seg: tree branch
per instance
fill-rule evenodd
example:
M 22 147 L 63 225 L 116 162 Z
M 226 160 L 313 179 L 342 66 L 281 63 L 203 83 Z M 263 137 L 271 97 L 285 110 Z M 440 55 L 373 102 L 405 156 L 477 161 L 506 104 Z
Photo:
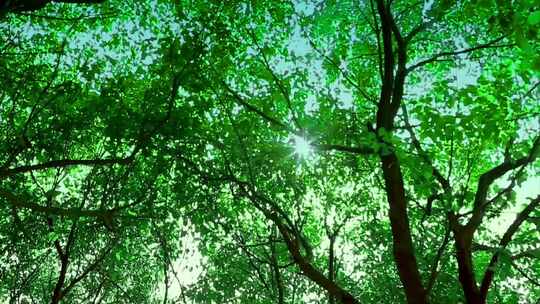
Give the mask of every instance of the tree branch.
M 473 214 L 466 226 L 473 231 L 477 229 L 481 222 L 488 204 L 486 204 L 487 193 L 493 182 L 508 172 L 522 166 L 525 166 L 533 161 L 538 157 L 540 146 L 540 136 L 535 139 L 535 140 L 527 156 L 525 156 L 516 160 L 506 160 L 501 164 L 489 170 L 481 175 L 478 182 L 477 190 L 475 194 Z
M 499 248 L 493 255 L 488 266 L 487 266 L 481 285 L 480 291 L 484 301 L 487 297 L 488 292 L 491 284 L 493 280 L 495 272 L 495 267 L 498 262 L 501 252 L 501 250 L 504 250 L 510 242 L 515 233 L 516 233 L 523 222 L 528 218 L 529 214 L 535 210 L 540 204 L 540 194 L 534 199 L 532 199 L 528 205 L 517 215 L 515 219 L 506 231 L 503 236 L 499 243 Z
M 270 66 L 269 62 L 267 58 L 262 49 L 258 43 L 257 38 L 253 32 L 254 31 L 248 30 L 249 34 L 254 42 L 259 52 L 261 58 L 262 56 L 262 62 L 267 71 L 270 73 L 274 82 L 277 86 L 281 94 L 285 100 L 292 116 L 294 123 L 299 130 L 301 126 L 293 107 L 289 92 L 285 87 L 282 80 L 277 76 Z
M 39 164 L 21 166 L 9 169 L 0 169 L 0 180 L 16 174 L 48 169 L 53 168 L 62 168 L 74 166 L 104 166 L 118 164 L 126 165 L 132 162 L 137 154 L 143 148 L 146 143 L 170 118 L 174 106 L 174 102 L 178 93 L 178 87 L 179 87 L 182 70 L 179 74 L 175 75 L 172 80 L 171 91 L 169 98 L 165 115 L 150 131 L 141 133 L 133 150 L 130 155 L 124 158 L 96 159 L 70 159 L 54 160 Z
M 76 219 L 82 217 L 90 217 L 97 218 L 102 220 L 112 216 L 112 214 L 117 210 L 85 210 L 78 208 L 63 209 L 56 207 L 48 207 L 30 203 L 24 201 L 20 199 L 11 193 L 0 188 L 0 196 L 4 197 L 10 205 L 18 208 L 22 208 L 29 209 L 33 211 L 42 213 L 46 215 L 53 216 L 64 216 Z
M 265 113 L 261 110 L 245 101 L 240 95 L 223 81 L 222 82 L 223 85 L 236 102 L 245 108 L 249 111 L 254 113 L 273 126 L 300 137 L 304 138 L 305 134 L 302 132 L 290 127 L 284 123 L 273 117 Z M 367 145 L 356 147 L 329 144 L 311 143 L 311 146 L 321 151 L 334 151 L 351 153 L 356 154 L 372 154 L 376 152 L 373 148 Z
M 493 48 L 508 47 L 515 46 L 513 44 L 494 45 L 505 38 L 505 36 L 503 36 L 483 44 L 477 45 L 477 46 L 458 51 L 448 52 L 442 52 L 435 55 L 428 59 L 419 62 L 407 68 L 407 73 L 411 72 L 416 69 L 423 66 L 428 64 L 439 60 L 439 58 L 443 57 L 456 56 L 454 55 L 464 54 L 483 49 Z
M 432 173 L 443 189 L 445 193 L 446 192 L 450 191 L 450 183 L 434 165 L 427 153 L 423 149 L 420 142 L 416 136 L 412 127 L 410 124 L 407 110 L 405 105 L 402 105 L 403 120 L 405 124 L 405 128 L 408 132 L 411 138 L 413 145 L 421 157 L 428 166 L 432 169 Z
M 312 265 L 309 259 L 310 252 L 307 252 L 307 257 L 301 253 L 301 246 L 307 251 L 311 251 L 305 240 L 294 227 L 290 220 L 284 212 L 275 202 L 261 194 L 251 185 L 245 182 L 238 180 L 235 176 L 229 175 L 222 178 L 223 180 L 227 180 L 237 186 L 240 191 L 239 195 L 251 201 L 256 209 L 263 213 L 266 218 L 276 225 L 280 233 L 283 238 L 287 248 L 297 266 L 301 269 L 303 274 L 309 278 L 316 284 L 331 294 L 339 301 L 343 304 L 358 304 L 360 303 L 354 296 L 332 281 L 327 278 L 322 272 Z
M 426 293 L 429 294 L 434 286 L 439 272 L 438 269 L 440 261 L 448 244 L 450 240 L 450 234 L 451 230 L 450 227 L 447 227 L 443 241 L 438 249 L 433 263 L 431 269 L 429 280 L 426 286 Z
M 407 199 L 405 195 L 404 181 L 398 157 L 393 150 L 388 153 L 380 153 L 381 167 L 385 183 L 385 188 L 388 204 L 393 243 L 393 255 L 408 303 L 422 304 L 427 302 L 427 295 L 425 291 L 415 255 L 407 209 Z M 382 83 L 376 118 L 376 131 L 383 130 L 390 133 L 393 128 L 395 116 L 402 101 L 404 84 L 406 73 L 405 65 L 406 61 L 406 46 L 390 11 L 390 5 L 381 0 L 377 0 L 377 9 L 381 22 L 384 61 Z M 395 62 L 392 36 L 397 40 L 397 63 L 396 76 L 394 77 Z M 376 132 L 380 144 L 387 144 L 378 132 Z
M 98 267 L 103 261 L 111 251 L 117 243 L 118 239 L 114 239 L 116 240 L 113 240 L 112 244 L 107 247 L 82 273 L 77 276 L 63 289 L 62 294 L 64 296 L 68 294 L 75 285 L 83 279 L 91 272 L 98 268 Z
M 534 248 L 522 251 L 518 253 L 514 254 L 513 253 L 510 257 L 513 261 L 524 258 L 540 258 L 540 247 L 538 248 Z M 477 243 L 473 243 L 472 250 L 475 251 L 486 251 L 495 252 L 500 249 L 499 248 L 499 247 L 488 246 L 488 245 Z
M 128 164 L 133 160 L 133 156 L 129 156 L 125 158 L 97 159 L 69 159 L 55 160 L 39 164 L 21 166 L 13 168 L 0 171 L 0 179 L 2 179 L 16 174 L 29 172 L 32 171 L 42 170 L 54 168 L 62 168 L 74 166 L 103 166 L 117 164 Z

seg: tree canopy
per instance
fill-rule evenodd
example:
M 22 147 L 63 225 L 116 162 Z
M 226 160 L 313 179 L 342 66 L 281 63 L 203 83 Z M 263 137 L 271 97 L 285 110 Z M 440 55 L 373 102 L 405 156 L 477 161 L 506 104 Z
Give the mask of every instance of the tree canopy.
M 333 304 L 386 303 L 431 304 L 537 303 L 540 298 L 540 7 L 537 1 L 330 0 L 258 1 L 174 0 L 123 1 L 111 0 L 5 0 L 0 2 L 0 195 L 0 303 L 242 303 L 267 304 L 326 303 Z

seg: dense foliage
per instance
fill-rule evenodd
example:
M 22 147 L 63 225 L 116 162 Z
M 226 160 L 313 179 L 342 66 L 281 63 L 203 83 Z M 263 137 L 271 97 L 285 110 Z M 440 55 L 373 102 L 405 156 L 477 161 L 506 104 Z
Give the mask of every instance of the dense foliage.
M 534 0 L 498 1 L 367 0 L 229 1 L 156 0 L 142 1 L 90 0 L 0 0 L 0 199 L 0 303 L 398 303 L 537 303 L 540 299 L 540 36 L 540 5 Z

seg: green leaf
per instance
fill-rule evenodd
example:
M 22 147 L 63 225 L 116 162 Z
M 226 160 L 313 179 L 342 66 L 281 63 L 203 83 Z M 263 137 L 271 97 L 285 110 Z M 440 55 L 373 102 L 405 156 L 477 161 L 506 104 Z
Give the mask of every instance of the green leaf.
M 528 16 L 527 21 L 530 25 L 535 25 L 539 23 L 540 23 L 540 10 L 538 10 L 532 13 Z
M 51 232 L 47 234 L 47 239 L 49 242 L 53 242 L 57 240 L 59 236 L 56 232 Z

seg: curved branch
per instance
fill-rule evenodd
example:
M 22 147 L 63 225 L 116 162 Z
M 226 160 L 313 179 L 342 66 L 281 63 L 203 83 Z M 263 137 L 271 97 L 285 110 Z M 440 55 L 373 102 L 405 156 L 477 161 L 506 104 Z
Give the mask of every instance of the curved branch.
M 5 169 L 2 171 L 0 171 L 0 179 L 2 179 L 16 174 L 29 172 L 32 171 L 42 170 L 54 168 L 62 168 L 74 166 L 103 166 L 117 164 L 126 164 L 130 163 L 134 158 L 130 156 L 125 158 L 97 159 L 67 159 L 55 160 L 39 164 L 21 166 L 9 169 Z
M 297 266 L 301 269 L 303 274 L 320 287 L 327 291 L 343 304 L 361 304 L 353 295 L 331 280 L 312 264 L 309 257 L 311 253 L 307 252 L 307 257 L 302 254 L 301 248 L 310 251 L 305 240 L 294 227 L 285 213 L 272 200 L 257 192 L 253 186 L 236 178 L 235 176 L 229 175 L 220 179 L 228 181 L 237 186 L 240 191 L 239 195 L 251 201 L 255 208 L 261 212 L 269 220 L 276 225 L 284 241 L 289 252 Z M 269 205 L 268 209 L 265 205 Z
M 446 229 L 445 235 L 441 244 L 437 251 L 434 261 L 431 267 L 431 271 L 430 275 L 429 280 L 426 287 L 426 293 L 429 294 L 435 284 L 437 277 L 439 273 L 438 267 L 441 260 L 448 244 L 450 240 L 450 234 L 451 230 L 449 226 Z
M 26 202 L 17 197 L 11 193 L 0 188 L 0 196 L 4 197 L 10 205 L 18 208 L 22 208 L 29 209 L 33 211 L 42 213 L 46 215 L 53 216 L 64 216 L 72 218 L 89 217 L 97 218 L 102 219 L 109 219 L 116 210 L 85 210 L 77 208 L 72 208 L 66 209 L 55 207 L 47 207 L 36 204 Z
M 482 298 L 485 300 L 487 296 L 490 286 L 494 278 L 495 271 L 494 269 L 499 259 L 501 251 L 509 244 L 512 239 L 514 235 L 518 230 L 523 222 L 528 218 L 529 214 L 535 210 L 540 204 L 540 194 L 534 199 L 532 199 L 528 205 L 517 215 L 515 219 L 506 231 L 503 236 L 499 243 L 499 249 L 493 255 L 488 266 L 487 266 L 482 282 L 480 290 Z
M 75 285 L 83 279 L 91 272 L 97 269 L 103 261 L 108 255 L 115 246 L 117 243 L 118 239 L 114 239 L 111 243 L 98 257 L 96 257 L 94 261 L 90 264 L 88 266 L 84 271 L 73 279 L 62 291 L 62 295 L 64 296 L 68 294 Z
M 39 164 L 21 166 L 9 169 L 7 168 L 0 168 L 0 180 L 16 174 L 48 169 L 55 168 L 64 168 L 74 166 L 104 166 L 118 164 L 126 165 L 132 162 L 137 154 L 142 150 L 144 146 L 159 130 L 170 118 L 174 106 L 174 102 L 178 94 L 178 90 L 180 83 L 180 78 L 183 70 L 178 74 L 174 75 L 173 79 L 172 79 L 171 92 L 168 99 L 167 108 L 165 115 L 150 131 L 141 133 L 132 152 L 127 157 L 121 158 L 99 159 L 68 159 L 54 160 Z
M 515 45 L 512 44 L 494 45 L 506 37 L 504 36 L 498 38 L 483 44 L 478 45 L 474 47 L 469 48 L 458 51 L 448 52 L 443 52 L 436 54 L 430 58 L 419 62 L 407 68 L 407 73 L 411 72 L 416 69 L 420 67 L 424 66 L 430 63 L 437 61 L 442 57 L 448 57 L 463 54 L 471 53 L 471 52 L 483 49 L 493 48 L 510 47 Z
M 410 124 L 407 110 L 405 105 L 402 105 L 403 120 L 405 124 L 405 128 L 408 132 L 411 138 L 413 145 L 419 154 L 426 164 L 430 166 L 433 175 L 437 180 L 445 192 L 448 192 L 451 188 L 449 180 L 443 176 L 441 172 L 436 168 L 426 152 L 422 147 L 420 142 L 416 136 L 412 127 Z
M 263 111 L 247 102 L 244 98 L 241 97 L 239 93 L 234 90 L 226 83 L 223 80 L 222 83 L 225 88 L 230 95 L 240 105 L 249 111 L 254 113 L 261 117 L 265 121 L 278 128 L 295 135 L 303 138 L 306 135 L 302 132 L 290 127 L 286 124 L 279 120 L 263 112 Z M 311 146 L 321 151 L 334 151 L 351 153 L 356 154 L 372 154 L 377 151 L 371 147 L 367 145 L 357 146 L 358 147 L 350 146 L 343 146 L 341 145 L 329 144 L 311 143 Z
M 482 219 L 489 204 L 486 203 L 487 193 L 493 182 L 512 170 L 525 166 L 534 161 L 538 156 L 540 148 L 540 136 L 535 139 L 535 140 L 527 156 L 525 156 L 516 160 L 507 159 L 504 162 L 482 174 L 479 179 L 476 193 L 475 194 L 473 215 L 467 224 L 467 228 L 473 231 L 476 230 L 481 223 Z

